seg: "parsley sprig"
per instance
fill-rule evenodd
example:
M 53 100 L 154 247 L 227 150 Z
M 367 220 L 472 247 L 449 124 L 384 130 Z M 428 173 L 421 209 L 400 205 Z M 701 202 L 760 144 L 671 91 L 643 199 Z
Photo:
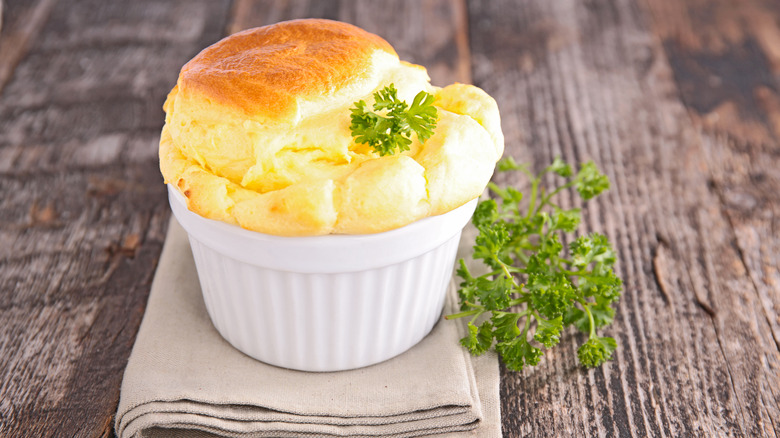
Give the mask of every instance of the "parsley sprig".
M 416 133 L 418 139 L 422 144 L 431 136 L 436 126 L 438 115 L 437 110 L 433 103 L 435 99 L 433 95 L 421 90 L 413 100 L 411 106 L 398 98 L 396 88 L 391 84 L 373 94 L 375 101 L 373 108 L 375 112 L 368 110 L 366 102 L 362 100 L 355 102 L 355 107 L 351 108 L 351 123 L 350 128 L 356 143 L 369 144 L 380 156 L 393 155 L 397 150 L 401 152 L 410 150 L 412 132 Z M 384 111 L 384 115 L 376 113 Z
M 577 350 L 579 362 L 586 367 L 595 367 L 611 359 L 617 344 L 613 338 L 598 336 L 595 329 L 611 324 L 615 312 L 612 305 L 621 295 L 622 281 L 612 270 L 617 257 L 606 237 L 597 233 L 582 235 L 564 246 L 561 237 L 576 230 L 581 220 L 580 208 L 564 209 L 554 202 L 554 196 L 573 186 L 584 200 L 591 199 L 609 188 L 609 180 L 591 161 L 583 164 L 575 176 L 571 166 L 556 158 L 552 164 L 536 175 L 510 157 L 499 162 L 498 171 L 518 170 L 527 175 L 531 181 L 530 196 L 527 204 L 522 203 L 524 195 L 513 187 L 502 188 L 493 183 L 488 184 L 490 190 L 501 203 L 491 198 L 479 203 L 472 220 L 479 232 L 475 242 L 473 258 L 486 264 L 490 272 L 474 277 L 461 258 L 457 273 L 463 280 L 458 291 L 461 303 L 461 313 L 448 315 L 447 319 L 471 317 L 467 326 L 468 334 L 459 342 L 474 355 L 482 354 L 494 346 L 508 368 L 520 372 L 524 366 L 536 366 L 544 354 L 542 348 L 549 349 L 559 342 L 564 328 L 572 324 L 589 337 Z M 542 185 L 542 179 L 549 171 L 569 180 L 548 192 Z

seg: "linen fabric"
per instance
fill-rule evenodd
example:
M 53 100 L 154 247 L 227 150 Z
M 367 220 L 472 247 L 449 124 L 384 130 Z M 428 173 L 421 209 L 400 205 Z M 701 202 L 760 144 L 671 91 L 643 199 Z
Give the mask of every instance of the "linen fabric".
M 148 438 L 181 436 L 204 437 L 295 437 L 299 436 L 348 437 L 408 437 L 430 435 L 493 437 L 501 436 L 499 404 L 499 375 L 497 358 L 493 352 L 474 358 L 457 342 L 465 333 L 465 320 L 439 321 L 430 334 L 410 350 L 390 360 L 361 369 L 326 373 L 299 372 L 268 365 L 242 354 L 221 337 L 210 321 L 203 301 L 186 233 L 172 218 L 143 321 L 124 375 L 115 426 L 118 437 Z M 448 292 L 445 313 L 453 313 L 457 306 L 454 285 Z M 468 251 L 464 242 L 471 242 L 467 231 L 461 243 L 461 251 Z

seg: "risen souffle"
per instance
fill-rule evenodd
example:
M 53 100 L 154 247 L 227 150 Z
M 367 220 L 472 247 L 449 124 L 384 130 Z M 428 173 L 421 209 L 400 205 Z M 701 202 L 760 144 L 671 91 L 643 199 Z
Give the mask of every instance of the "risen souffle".
M 497 103 L 483 91 L 471 85 L 455 84 L 443 88 L 433 87 L 424 67 L 400 61 L 393 48 L 383 39 L 349 24 L 325 20 L 309 19 L 290 21 L 236 33 L 203 50 L 182 68 L 178 81 L 165 102 L 166 120 L 160 143 L 160 163 L 165 182 L 174 185 L 187 199 L 188 208 L 197 214 L 267 234 L 290 236 L 376 233 L 400 227 L 427 216 L 443 214 L 479 196 L 493 173 L 494 165 L 504 150 Z M 410 152 L 381 157 L 365 145 L 355 144 L 350 133 L 350 108 L 358 99 L 373 104 L 373 93 L 392 83 L 397 88 L 399 97 L 409 103 L 421 89 L 435 95 L 439 118 L 434 135 L 421 146 L 414 135 Z

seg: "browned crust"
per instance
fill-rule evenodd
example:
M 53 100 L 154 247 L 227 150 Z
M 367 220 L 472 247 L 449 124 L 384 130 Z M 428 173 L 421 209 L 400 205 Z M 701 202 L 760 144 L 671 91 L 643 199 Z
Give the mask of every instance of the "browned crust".
M 268 26 L 246 30 L 232 35 L 203 50 L 182 68 L 178 84 L 182 97 L 195 95 L 216 103 L 243 111 L 246 115 L 263 118 L 289 120 L 296 112 L 298 99 L 330 94 L 365 75 L 369 68 L 371 55 L 378 49 L 397 56 L 392 46 L 383 39 L 350 24 L 322 19 L 303 19 L 283 22 Z

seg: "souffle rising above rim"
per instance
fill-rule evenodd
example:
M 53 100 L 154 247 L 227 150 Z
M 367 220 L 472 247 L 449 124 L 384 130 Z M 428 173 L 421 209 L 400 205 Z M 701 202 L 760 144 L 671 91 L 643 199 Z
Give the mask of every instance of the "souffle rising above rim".
M 160 140 L 160 167 L 165 180 L 186 197 L 188 209 L 200 215 L 262 233 L 283 236 L 378 233 L 400 227 L 425 217 L 446 213 L 479 196 L 489 181 L 504 144 L 496 101 L 479 88 L 458 83 L 441 88 L 432 85 L 424 67 L 400 61 L 394 49 L 384 39 L 349 24 L 319 18 L 289 21 L 236 33 L 203 50 L 184 66 L 165 103 L 166 121 Z M 361 100 L 373 105 L 373 94 L 392 83 L 401 100 L 410 103 L 421 90 L 434 95 L 438 118 L 434 132 L 423 144 L 412 134 L 410 150 L 382 157 L 367 145 L 356 143 L 350 130 L 350 108 Z

